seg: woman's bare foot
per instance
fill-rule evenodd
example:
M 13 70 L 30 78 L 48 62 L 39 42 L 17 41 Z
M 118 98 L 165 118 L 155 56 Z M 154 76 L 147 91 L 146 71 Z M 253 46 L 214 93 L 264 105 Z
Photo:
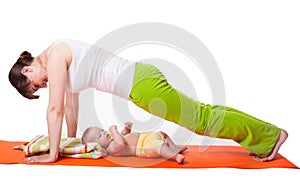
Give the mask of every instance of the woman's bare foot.
M 179 153 L 176 157 L 176 161 L 178 164 L 182 164 L 184 161 L 184 156 L 180 154 Z
M 252 156 L 258 156 L 253 152 L 251 152 L 247 155 Z
M 264 162 L 273 160 L 278 152 L 282 144 L 284 143 L 288 136 L 288 134 L 285 130 L 281 129 L 280 135 L 274 147 L 269 156 L 265 157 L 266 158 L 261 158 L 257 156 L 253 157 L 256 161 Z

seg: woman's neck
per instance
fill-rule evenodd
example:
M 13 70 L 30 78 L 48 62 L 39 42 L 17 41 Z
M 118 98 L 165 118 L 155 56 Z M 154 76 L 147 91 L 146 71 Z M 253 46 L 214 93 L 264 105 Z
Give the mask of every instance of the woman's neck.
M 46 69 L 47 67 L 47 60 L 48 62 L 47 54 L 47 50 L 44 50 L 40 55 L 36 57 L 40 64 L 40 65 Z

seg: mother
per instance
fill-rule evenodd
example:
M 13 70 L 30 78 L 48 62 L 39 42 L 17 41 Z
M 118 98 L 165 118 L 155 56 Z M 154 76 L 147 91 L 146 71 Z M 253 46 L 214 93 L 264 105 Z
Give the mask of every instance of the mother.
M 173 88 L 167 81 L 163 74 L 154 66 L 137 62 L 128 61 L 114 55 L 102 49 L 79 41 L 67 39 L 61 39 L 56 41 L 36 57 L 32 57 L 30 53 L 25 50 L 20 56 L 9 72 L 9 81 L 17 90 L 20 94 L 29 99 L 37 99 L 40 97 L 33 94 L 41 88 L 46 88 L 49 80 L 49 99 L 47 111 L 47 118 L 50 147 L 50 153 L 38 156 L 27 158 L 28 162 L 54 162 L 58 159 L 59 145 L 64 115 L 65 115 L 68 129 L 68 137 L 76 137 L 77 124 L 79 92 L 89 87 L 92 87 L 98 90 L 111 93 L 118 96 L 131 101 L 138 106 L 153 114 L 165 119 L 176 123 L 200 135 L 206 134 L 220 138 L 232 139 L 248 150 L 255 154 L 254 160 L 263 161 L 268 161 L 273 160 L 279 149 L 286 139 L 288 135 L 286 131 L 233 108 L 220 106 L 213 106 L 196 101 Z M 223 119 L 221 123 L 215 123 L 219 118 Z

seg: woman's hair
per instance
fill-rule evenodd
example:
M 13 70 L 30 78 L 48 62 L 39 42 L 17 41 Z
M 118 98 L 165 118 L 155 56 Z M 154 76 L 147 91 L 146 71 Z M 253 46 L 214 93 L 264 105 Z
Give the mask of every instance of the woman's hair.
M 29 91 L 30 81 L 26 76 L 21 73 L 21 70 L 26 66 L 30 66 L 32 63 L 34 59 L 30 53 L 26 51 L 25 51 L 21 53 L 18 59 L 11 69 L 8 76 L 9 78 L 10 83 L 14 86 L 21 95 L 29 99 L 38 99 L 39 97 L 38 95 L 34 95 Z

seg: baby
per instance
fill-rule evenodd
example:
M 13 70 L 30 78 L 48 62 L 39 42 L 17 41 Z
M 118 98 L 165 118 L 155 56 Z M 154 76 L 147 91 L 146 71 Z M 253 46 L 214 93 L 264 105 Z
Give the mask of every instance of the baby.
M 109 131 L 106 131 L 99 127 L 94 126 L 87 128 L 83 134 L 82 139 L 83 144 L 90 142 L 96 142 L 106 150 L 107 154 L 114 156 L 127 156 L 150 157 L 162 157 L 168 160 L 174 160 L 180 164 L 184 162 L 184 157 L 182 154 L 187 148 L 184 146 L 176 146 L 166 133 L 162 132 L 131 133 L 132 123 L 130 122 L 126 122 L 124 128 L 121 132 L 122 133 L 118 132 L 116 125 L 112 125 L 109 129 Z

